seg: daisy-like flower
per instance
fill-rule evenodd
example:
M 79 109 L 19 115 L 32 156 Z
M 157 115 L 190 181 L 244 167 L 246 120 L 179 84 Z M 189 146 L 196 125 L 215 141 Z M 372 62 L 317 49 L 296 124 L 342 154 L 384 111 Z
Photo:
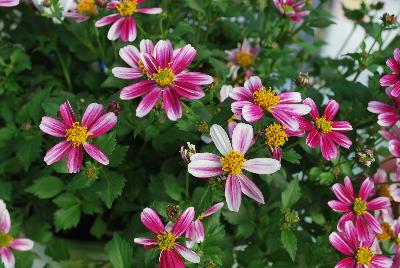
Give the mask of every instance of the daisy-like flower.
M 98 13 L 98 9 L 95 0 L 79 0 L 79 2 L 74 2 L 71 4 L 70 11 L 67 11 L 63 12 L 63 16 L 69 18 L 73 19 L 78 23 L 84 22 L 91 18 L 92 17 L 97 15 Z
M 220 125 L 213 125 L 210 130 L 210 134 L 213 141 L 218 150 L 223 156 L 219 156 L 211 153 L 197 153 L 192 156 L 188 169 L 189 173 L 198 178 L 208 178 L 224 174 L 227 175 L 225 187 L 225 194 L 228 210 L 238 212 L 241 204 L 241 197 L 242 193 L 260 203 L 264 203 L 264 199 L 263 194 L 250 178 L 243 174 L 243 170 L 258 174 L 271 174 L 279 170 L 281 166 L 279 161 L 269 158 L 258 158 L 247 160 L 244 156 L 253 143 L 253 139 L 254 135 L 252 126 L 244 123 L 239 123 L 233 131 L 232 138 L 232 145 L 229 139 L 228 135 Z
M 338 232 L 334 232 L 329 236 L 329 240 L 333 247 L 337 250 L 343 254 L 347 256 L 336 264 L 335 268 L 359 268 L 363 267 L 374 268 L 390 268 L 392 264 L 392 260 L 388 257 L 376 254 L 373 248 L 374 240 L 363 239 L 358 230 L 351 221 L 347 221 L 344 226 L 343 231 Z
M 304 17 L 308 16 L 310 12 L 310 11 L 306 10 L 302 10 L 302 9 L 305 5 L 305 1 L 287 0 L 274 0 L 274 4 L 281 14 L 287 17 L 292 21 L 297 23 L 301 23 L 304 21 Z
M 196 220 L 192 222 L 190 226 L 186 232 L 186 237 L 190 240 L 186 242 L 186 244 L 189 248 L 193 247 L 194 244 L 202 243 L 204 241 L 205 231 L 205 230 L 204 226 L 202 222 L 204 218 L 212 215 L 219 211 L 224 205 L 224 204 L 225 203 L 222 202 L 215 204 L 199 215 Z
M 372 112 L 373 113 L 378 114 L 378 121 L 377 123 L 381 126 L 385 127 L 389 127 L 394 125 L 400 120 L 400 116 L 399 112 L 400 108 L 400 97 L 394 97 L 390 94 L 392 87 L 390 87 L 386 89 L 386 93 L 388 98 L 392 103 L 391 105 L 383 102 L 377 101 L 372 101 L 368 103 L 368 111 Z
M 383 87 L 393 86 L 390 92 L 391 95 L 395 97 L 400 97 L 400 48 L 396 48 L 393 53 L 394 57 L 395 58 L 390 58 L 386 61 L 386 65 L 394 72 L 391 74 L 384 74 L 380 80 L 380 85 Z
M 347 149 L 349 149 L 352 143 L 350 139 L 341 132 L 351 131 L 352 127 L 348 121 L 332 121 L 339 110 L 339 104 L 334 100 L 330 100 L 326 106 L 323 115 L 319 117 L 319 113 L 315 103 L 312 99 L 308 98 L 303 102 L 311 107 L 310 115 L 313 120 L 313 123 L 307 121 L 301 118 L 301 122 L 302 128 L 309 132 L 309 133 L 306 139 L 306 143 L 309 147 L 314 148 L 320 146 L 323 157 L 327 160 L 332 160 L 338 156 L 338 149 L 336 145 L 337 144 Z
M 160 262 L 159 267 L 162 268 L 176 267 L 183 268 L 185 267 L 184 263 L 179 255 L 188 261 L 194 263 L 200 263 L 200 258 L 196 253 L 176 241 L 188 230 L 194 218 L 195 212 L 193 207 L 190 207 L 181 214 L 171 231 L 166 229 L 159 216 L 155 211 L 149 208 L 145 208 L 141 214 L 141 220 L 148 230 L 155 234 L 157 238 L 135 238 L 134 242 L 138 244 L 143 245 L 145 249 L 159 248 L 161 252 L 159 260 Z
M 161 40 L 155 45 L 153 55 L 148 53 L 141 54 L 140 56 L 147 74 L 150 79 L 141 81 L 123 88 L 120 94 L 120 98 L 124 100 L 130 100 L 144 95 L 136 110 L 136 116 L 141 117 L 147 115 L 162 97 L 163 106 L 169 119 L 174 121 L 182 117 L 182 105 L 181 98 L 190 99 L 201 99 L 205 94 L 201 86 L 209 85 L 213 82 L 213 78 L 206 74 L 198 72 L 189 72 L 184 70 L 189 66 L 196 56 L 196 51 L 191 45 L 187 45 L 182 48 L 174 55 L 174 50 L 170 41 Z
M 334 211 L 345 213 L 340 219 L 337 227 L 340 232 L 347 221 L 355 222 L 358 232 L 363 239 L 368 239 L 373 230 L 374 233 L 382 233 L 382 229 L 380 224 L 369 211 L 381 210 L 390 207 L 390 200 L 386 197 L 379 197 L 368 201 L 367 199 L 373 194 L 374 188 L 374 183 L 368 178 L 364 180 L 360 188 L 358 196 L 355 196 L 352 183 L 349 177 L 345 177 L 344 184 L 337 183 L 331 187 L 338 200 L 329 201 L 328 204 Z
M 11 268 L 15 266 L 15 259 L 13 254 L 11 250 L 12 249 L 19 251 L 28 251 L 32 249 L 34 244 L 32 240 L 24 238 L 20 238 L 16 239 L 9 233 L 11 228 L 11 222 L 9 213 L 5 206 L 4 202 L 0 199 L 0 256 L 5 268 Z
M 378 171 L 374 174 L 373 179 L 374 179 L 374 183 L 378 185 L 377 188 L 377 195 L 383 197 L 387 197 L 390 201 L 400 202 L 400 182 L 398 183 L 392 183 L 393 181 L 399 181 L 400 179 L 400 178 L 395 178 L 398 177 L 394 174 L 392 174 L 391 178 L 390 176 L 391 182 L 390 184 L 389 182 L 388 175 L 386 171 L 382 169 L 378 169 Z
M 19 4 L 19 0 L 0 0 L 0 7 L 10 7 L 17 6 Z
M 226 51 L 228 58 L 229 63 L 228 64 L 230 67 L 229 77 L 233 76 L 234 80 L 237 75 L 238 70 L 241 68 L 245 69 L 245 70 L 251 66 L 255 63 L 255 60 L 260 51 L 260 48 L 254 47 L 253 48 L 247 38 L 245 38 L 242 43 L 238 45 L 238 48 L 232 50 Z
M 232 112 L 243 117 L 247 122 L 254 122 L 259 120 L 263 117 L 265 112 L 269 113 L 278 121 L 291 130 L 297 130 L 299 127 L 299 123 L 297 117 L 308 114 L 311 109 L 306 105 L 301 103 L 301 94 L 297 92 L 287 92 L 279 94 L 277 90 L 268 89 L 264 87 L 260 78 L 256 76 L 252 76 L 244 83 L 244 87 L 237 87 L 231 92 L 230 96 L 234 101 L 231 105 Z
M 142 4 L 146 0 L 121 0 L 119 1 L 113 1 L 107 4 L 107 9 L 112 10 L 115 14 L 108 15 L 99 20 L 95 23 L 96 27 L 101 27 L 112 24 L 108 32 L 107 36 L 109 40 L 115 40 L 119 38 L 124 42 L 131 42 L 136 39 L 137 33 L 136 22 L 132 16 L 135 12 L 139 13 L 148 14 L 158 14 L 162 12 L 162 8 L 138 8 L 138 5 Z
M 111 130 L 117 123 L 117 116 L 112 112 L 104 113 L 104 109 L 103 105 L 95 103 L 90 104 L 83 115 L 81 123 L 77 120 L 69 102 L 67 101 L 60 106 L 59 114 L 63 121 L 47 116 L 43 117 L 39 127 L 43 132 L 56 137 L 64 138 L 64 140 L 58 143 L 49 150 L 44 157 L 44 161 L 49 165 L 58 162 L 67 156 L 67 168 L 70 173 L 75 173 L 79 172 L 83 161 L 83 149 L 95 160 L 104 165 L 108 165 L 109 161 L 108 157 L 98 148 L 87 140 L 90 139 L 98 138 Z

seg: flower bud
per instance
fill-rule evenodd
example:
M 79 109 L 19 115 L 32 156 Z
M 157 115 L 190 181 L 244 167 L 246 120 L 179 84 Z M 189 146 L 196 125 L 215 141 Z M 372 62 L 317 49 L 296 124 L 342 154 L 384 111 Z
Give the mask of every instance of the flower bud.
M 208 134 L 209 132 L 209 127 L 207 122 L 203 120 L 201 120 L 201 121 L 197 123 L 196 127 L 198 132 L 202 133 L 203 134 Z
M 108 112 L 112 112 L 116 115 L 118 116 L 120 113 L 120 104 L 117 102 L 113 100 L 108 104 Z
M 297 77 L 295 82 L 298 87 L 303 88 L 309 85 L 309 77 L 308 73 L 304 73 L 300 72 Z
M 382 17 L 381 18 L 382 21 L 385 26 L 391 25 L 395 23 L 396 23 L 397 19 L 395 15 L 393 14 L 384 13 Z
M 212 261 L 210 260 L 206 262 L 204 268 L 217 268 L 217 265 Z
M 360 166 L 366 167 L 370 167 L 372 163 L 376 162 L 375 161 L 374 154 L 373 156 L 373 151 L 369 149 L 364 149 L 363 151 L 359 152 L 356 153 L 356 157 L 358 162 Z
M 87 162 L 85 168 L 84 172 L 86 177 L 89 179 L 94 179 L 92 180 L 98 179 L 98 175 L 99 168 L 90 162 Z
M 192 143 L 187 142 L 187 146 L 188 148 L 186 150 L 185 146 L 181 146 L 180 150 L 180 154 L 182 159 L 185 163 L 185 164 L 189 164 L 190 163 L 190 159 L 192 155 L 196 154 L 196 150 L 195 145 L 191 144 Z
M 165 210 L 168 217 L 170 221 L 175 222 L 181 213 L 181 211 L 179 205 L 171 204 L 167 206 Z
M 300 219 L 297 212 L 293 211 L 289 211 L 285 213 L 284 218 L 285 222 L 289 224 L 294 224 L 299 222 L 300 220 Z
M 31 130 L 32 128 L 32 126 L 30 122 L 26 122 L 22 124 L 20 128 L 21 130 L 26 132 Z

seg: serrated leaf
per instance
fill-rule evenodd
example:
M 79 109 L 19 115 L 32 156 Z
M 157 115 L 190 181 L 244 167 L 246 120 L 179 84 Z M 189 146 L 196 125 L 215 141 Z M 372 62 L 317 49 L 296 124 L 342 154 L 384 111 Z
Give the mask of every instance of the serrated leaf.
M 25 170 L 26 171 L 28 170 L 32 162 L 37 159 L 41 156 L 41 149 L 42 137 L 40 136 L 29 136 L 24 139 L 20 140 L 18 148 L 17 157 L 21 164 Z
M 293 179 L 287 186 L 285 190 L 282 193 L 281 197 L 283 208 L 289 208 L 295 204 L 299 199 L 301 195 L 300 190 L 299 184 L 297 179 Z
M 117 197 L 121 195 L 123 189 L 126 181 L 125 177 L 118 173 L 104 169 L 101 175 L 101 179 L 96 183 L 94 187 L 96 191 L 107 207 L 111 209 L 113 202 Z
M 102 152 L 104 152 L 107 156 L 111 157 L 110 156 L 113 152 L 117 143 L 116 139 L 116 135 L 115 131 L 114 131 L 107 134 L 103 135 L 96 139 L 95 140 L 96 145 L 100 148 Z
M 70 193 L 63 193 L 53 200 L 53 202 L 62 208 L 67 208 L 80 203 L 80 201 L 74 194 Z
M 25 190 L 33 194 L 41 199 L 46 199 L 51 198 L 55 196 L 61 192 L 65 188 L 64 184 L 62 180 L 56 177 L 52 176 L 48 175 L 50 176 L 44 176 L 34 181 L 34 183 L 29 187 Z
M 290 150 L 285 150 L 284 149 L 282 158 L 287 161 L 294 164 L 298 164 L 300 163 L 301 155 L 296 152 L 293 148 L 288 149 Z
M 57 231 L 70 229 L 77 226 L 80 220 L 81 211 L 80 210 L 80 206 L 81 205 L 77 204 L 72 206 L 71 207 L 58 209 L 54 214 L 54 220 L 56 228 Z
M 117 145 L 114 150 L 111 156 L 109 157 L 110 161 L 109 166 L 112 167 L 117 167 L 123 163 L 125 159 L 125 157 L 129 148 L 129 146 L 123 146 Z
M 291 230 L 285 229 L 281 231 L 281 241 L 283 246 L 289 254 L 293 262 L 295 260 L 297 249 L 297 239 L 295 235 Z
M 114 235 L 112 240 L 106 244 L 105 249 L 107 255 L 114 268 L 128 268 L 132 267 L 133 254 L 133 250 L 130 243 L 122 238 L 121 236 L 117 234 L 118 235 Z

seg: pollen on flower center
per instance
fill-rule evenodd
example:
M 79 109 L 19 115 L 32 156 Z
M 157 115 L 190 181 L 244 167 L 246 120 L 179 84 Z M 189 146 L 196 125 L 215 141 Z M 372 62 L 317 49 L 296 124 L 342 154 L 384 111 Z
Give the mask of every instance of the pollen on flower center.
M 96 5 L 95 0 L 80 0 L 78 4 L 77 5 L 77 10 L 79 14 L 86 16 L 92 16 L 96 14 L 97 13 L 97 9 Z
M 390 240 L 393 234 L 393 231 L 389 223 L 385 222 L 384 222 L 381 224 L 382 230 L 383 231 L 380 235 L 378 232 L 377 237 L 377 238 L 382 241 L 386 241 Z
M 129 16 L 133 14 L 136 11 L 137 7 L 137 0 L 122 0 L 121 2 L 117 4 L 116 8 L 119 13 L 123 16 Z
M 294 12 L 294 8 L 292 6 L 288 5 L 283 5 L 283 7 L 282 7 L 284 11 L 285 14 L 289 14 L 293 12 Z
M 8 247 L 13 240 L 13 237 L 10 235 L 6 233 L 0 232 L 0 248 L 7 247 Z
M 319 118 L 315 119 L 315 125 L 317 129 L 321 132 L 325 134 L 330 133 L 332 130 L 332 122 L 327 120 L 325 116 L 321 116 L 323 117 L 317 117 Z
M 157 243 L 158 247 L 162 250 L 169 250 L 173 249 L 175 241 L 176 238 L 175 238 L 171 232 L 164 232 L 164 233 L 157 235 Z
M 366 210 L 367 201 L 361 201 L 363 200 L 359 197 L 356 197 L 353 205 L 353 209 L 356 214 L 361 216 L 365 214 Z
M 373 250 L 368 247 L 359 247 L 356 254 L 357 264 L 366 265 L 370 265 L 374 256 L 374 254 Z
M 245 68 L 253 64 L 253 55 L 251 53 L 242 51 L 239 51 L 237 54 L 237 61 L 238 63 L 241 67 Z
M 265 87 L 261 87 L 261 88 L 254 92 L 253 94 L 253 98 L 254 104 L 262 108 L 267 111 L 270 111 L 274 106 L 278 104 L 280 98 L 281 97 L 277 96 L 278 91 L 276 90 L 272 90 L 271 88 L 267 89 Z
M 270 125 L 264 130 L 265 140 L 265 144 L 270 147 L 277 148 L 283 145 L 288 141 L 288 137 L 285 131 L 285 127 L 280 124 L 274 123 Z
M 156 74 L 153 74 L 153 78 L 160 87 L 167 87 L 172 85 L 174 81 L 175 77 L 175 76 L 170 67 L 168 67 L 163 69 L 159 68 Z
M 203 213 L 199 215 L 197 219 L 197 220 L 202 221 L 204 218 L 205 217 Z
M 245 160 L 244 156 L 242 153 L 232 150 L 225 157 L 221 157 L 222 166 L 222 170 L 226 173 L 233 175 L 239 174 L 241 173 L 244 166 Z
M 74 147 L 76 147 L 82 145 L 92 133 L 89 133 L 86 127 L 82 126 L 81 126 L 79 122 L 74 122 L 76 123 L 73 123 L 72 127 L 66 130 L 66 132 L 65 136 L 67 140 L 67 141 L 71 142 Z
M 140 58 L 138 61 L 138 66 L 142 74 L 148 76 L 146 77 L 151 78 L 151 76 L 147 71 L 142 60 Z

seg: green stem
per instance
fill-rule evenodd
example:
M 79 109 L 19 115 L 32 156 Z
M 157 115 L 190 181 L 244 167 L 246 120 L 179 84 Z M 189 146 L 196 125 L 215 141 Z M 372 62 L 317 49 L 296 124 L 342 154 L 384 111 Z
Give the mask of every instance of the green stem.
M 69 72 L 68 67 L 63 58 L 58 49 L 55 50 L 56 54 L 62 68 L 63 72 L 67 85 L 69 91 L 73 92 L 71 79 L 70 76 Z
M 105 51 L 102 43 L 100 39 L 100 35 L 98 29 L 95 25 L 93 25 L 94 27 L 94 31 L 96 36 L 96 40 L 99 47 L 101 60 L 105 60 Z
M 186 170 L 185 175 L 185 186 L 186 184 L 185 190 L 187 199 L 189 199 L 189 174 Z

